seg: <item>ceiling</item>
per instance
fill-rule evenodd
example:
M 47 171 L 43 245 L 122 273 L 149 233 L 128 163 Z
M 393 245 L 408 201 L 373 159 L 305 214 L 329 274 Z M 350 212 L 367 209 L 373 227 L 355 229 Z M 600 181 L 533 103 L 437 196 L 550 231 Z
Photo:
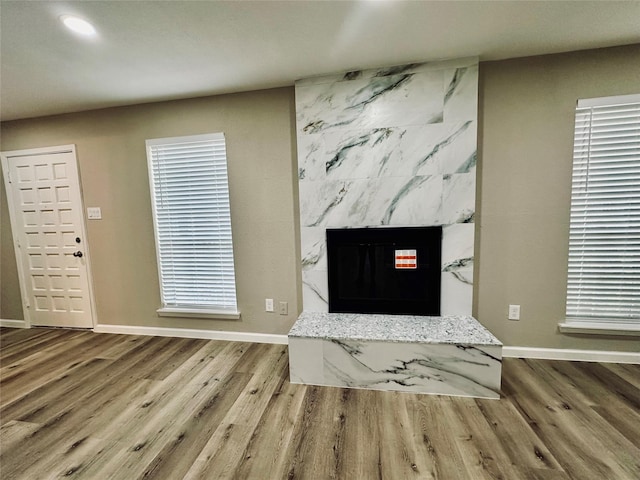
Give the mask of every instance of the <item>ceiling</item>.
M 372 1 L 58 1 L 0 0 L 0 119 L 8 120 L 122 105 L 292 85 L 296 79 L 356 69 L 477 55 L 483 61 L 636 43 L 640 43 L 640 1 L 394 1 L 390 0 Z M 63 28 L 59 16 L 72 13 L 91 21 L 99 32 L 93 39 L 82 38 Z

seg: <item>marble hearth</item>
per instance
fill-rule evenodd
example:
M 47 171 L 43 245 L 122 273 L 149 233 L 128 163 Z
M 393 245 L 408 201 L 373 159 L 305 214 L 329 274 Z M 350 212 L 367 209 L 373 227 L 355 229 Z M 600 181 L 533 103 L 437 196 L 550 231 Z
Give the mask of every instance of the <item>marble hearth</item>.
M 416 316 L 329 313 L 321 312 L 303 312 L 289 333 L 290 381 L 296 383 L 331 386 L 498 399 L 500 394 L 502 343 L 471 316 L 420 317 Z

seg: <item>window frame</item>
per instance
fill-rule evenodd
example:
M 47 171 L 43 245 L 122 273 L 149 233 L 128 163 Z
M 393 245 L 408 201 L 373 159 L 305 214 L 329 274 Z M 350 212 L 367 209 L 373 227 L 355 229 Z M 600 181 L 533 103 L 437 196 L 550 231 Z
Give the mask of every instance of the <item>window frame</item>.
M 231 242 L 231 261 L 233 269 L 233 293 L 234 305 L 232 309 L 221 305 L 205 304 L 174 304 L 167 302 L 164 287 L 162 267 L 161 248 L 159 234 L 158 210 L 156 188 L 154 177 L 154 158 L 153 149 L 159 146 L 176 145 L 182 143 L 187 144 L 191 143 L 222 140 L 224 151 L 224 176 L 226 180 L 227 196 L 229 196 L 228 159 L 226 152 L 226 139 L 222 132 L 205 134 L 146 139 L 146 150 L 153 223 L 159 286 L 162 306 L 156 311 L 159 316 L 170 317 L 202 318 L 217 319 L 240 319 L 240 314 L 237 304 L 237 289 L 235 271 L 235 262 L 233 245 Z M 229 214 L 229 225 L 224 224 L 229 230 L 229 240 L 232 240 L 232 230 L 231 219 Z
M 574 151 L 572 159 L 571 204 L 572 218 L 570 222 L 570 234 L 574 233 L 580 225 L 589 225 L 589 217 L 595 214 L 586 207 L 579 207 L 577 199 L 580 181 L 578 177 L 584 182 L 583 178 L 587 180 L 587 185 L 590 178 L 589 174 L 581 174 L 578 169 L 585 168 L 584 152 L 577 149 L 585 144 L 579 144 L 583 141 L 584 132 L 579 130 L 585 109 L 591 109 L 589 114 L 593 116 L 593 110 L 621 105 L 634 105 L 640 103 L 640 94 L 595 98 L 578 100 L 575 111 L 576 122 L 574 126 Z M 580 314 L 579 308 L 573 307 L 577 314 L 570 314 L 570 289 L 572 282 L 570 277 L 572 268 L 572 254 L 585 255 L 584 250 L 572 249 L 570 245 L 568 261 L 567 278 L 567 289 L 565 299 L 565 321 L 559 324 L 560 332 L 579 333 L 591 333 L 617 335 L 640 335 L 640 317 L 632 313 L 630 317 L 617 316 L 613 312 L 609 317 L 606 313 L 601 316 Z M 591 153 L 594 143 L 591 139 L 592 131 L 592 124 L 595 120 L 592 116 L 587 126 L 589 139 L 587 145 L 588 150 L 586 164 L 587 170 L 595 165 L 600 166 L 607 176 L 612 176 L 617 173 L 609 167 L 601 167 L 601 163 L 593 162 Z M 640 171 L 640 159 L 633 158 L 630 169 Z M 575 210 L 583 210 L 582 221 L 573 220 Z M 603 241 L 592 247 L 598 249 L 606 247 L 607 242 Z M 640 130 L 640 121 L 631 123 L 634 132 L 637 125 Z M 588 187 L 583 187 L 587 193 L 594 194 Z M 636 149 L 632 147 L 631 154 L 635 155 Z M 614 219 L 618 224 L 622 224 L 622 220 Z M 580 281 L 575 281 L 574 286 L 580 285 Z M 605 200 L 599 205 L 607 205 Z M 614 228 L 608 225 L 603 228 Z M 615 209 L 616 215 L 621 215 Z M 633 214 L 633 219 L 639 214 Z M 596 292 L 594 299 L 598 297 Z M 632 132 L 631 138 L 635 137 Z M 640 146 L 637 151 L 640 152 Z

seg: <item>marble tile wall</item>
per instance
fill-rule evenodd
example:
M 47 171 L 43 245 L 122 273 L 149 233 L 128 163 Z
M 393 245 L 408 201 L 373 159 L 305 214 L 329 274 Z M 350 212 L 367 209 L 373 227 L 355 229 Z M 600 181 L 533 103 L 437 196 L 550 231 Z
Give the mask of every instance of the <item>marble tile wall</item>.
M 325 238 L 325 228 L 443 225 L 441 314 L 446 315 L 471 315 L 473 267 L 476 164 L 478 58 L 416 64 L 301 80 L 295 84 L 303 290 L 304 311 L 328 311 L 327 264 Z

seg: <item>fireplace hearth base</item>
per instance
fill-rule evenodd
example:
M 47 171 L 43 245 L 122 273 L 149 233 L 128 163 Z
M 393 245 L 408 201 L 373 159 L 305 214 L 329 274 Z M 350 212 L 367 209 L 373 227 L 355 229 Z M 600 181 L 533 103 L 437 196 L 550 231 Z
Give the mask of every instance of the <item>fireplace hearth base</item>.
M 331 386 L 496 399 L 500 398 L 500 384 L 502 360 L 502 344 L 472 316 L 423 317 L 419 316 L 303 312 L 289 333 L 290 381 L 294 383 Z

